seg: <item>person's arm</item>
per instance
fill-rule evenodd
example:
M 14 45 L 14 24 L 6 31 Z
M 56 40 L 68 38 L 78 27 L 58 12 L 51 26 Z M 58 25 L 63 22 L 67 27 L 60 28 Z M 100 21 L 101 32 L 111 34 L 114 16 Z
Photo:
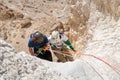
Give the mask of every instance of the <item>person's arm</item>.
M 69 40 L 69 39 L 66 41 L 65 42 L 69 47 L 71 49 L 74 51 L 75 51 L 70 41 Z
M 34 56 L 34 51 L 33 46 L 34 48 L 32 38 L 30 38 L 28 44 L 29 51 L 32 56 Z
M 34 51 L 32 47 L 31 48 L 30 46 L 29 51 L 32 56 L 34 56 Z
M 76 51 L 73 47 L 71 43 L 66 35 L 62 34 L 62 39 L 64 40 L 65 44 L 67 44 L 69 47 L 71 49 L 75 52 Z

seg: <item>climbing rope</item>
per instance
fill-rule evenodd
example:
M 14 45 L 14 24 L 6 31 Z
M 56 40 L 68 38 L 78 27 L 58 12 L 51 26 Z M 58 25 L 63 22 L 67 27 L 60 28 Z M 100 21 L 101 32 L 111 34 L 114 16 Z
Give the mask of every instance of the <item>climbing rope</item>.
M 106 64 L 107 65 L 120 75 L 120 70 L 118 69 L 117 68 L 106 61 L 94 55 L 90 54 L 79 54 L 82 56 L 87 56 L 92 57 Z M 69 52 L 61 51 L 56 50 L 53 50 L 51 51 L 61 54 L 65 53 L 63 54 L 67 56 L 74 57 L 71 55 L 69 55 Z M 74 52 L 73 54 L 75 54 Z
M 92 57 L 100 61 L 101 61 L 110 67 L 120 75 L 120 70 L 118 69 L 117 68 L 106 61 L 94 55 L 88 54 L 81 54 L 81 56 L 87 56 Z

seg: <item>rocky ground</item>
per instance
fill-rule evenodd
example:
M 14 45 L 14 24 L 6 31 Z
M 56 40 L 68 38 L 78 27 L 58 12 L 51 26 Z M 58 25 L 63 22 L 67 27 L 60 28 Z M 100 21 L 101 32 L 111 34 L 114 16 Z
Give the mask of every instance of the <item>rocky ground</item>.
M 80 4 L 84 4 L 83 3 L 79 3 L 79 5 L 77 5 L 77 2 L 73 7 L 71 6 L 73 2 L 65 1 L 63 0 L 59 1 L 39 0 L 40 1 L 34 0 L 26 1 L 18 0 L 20 1 L 14 0 L 1 0 L 1 12 L 0 16 L 1 21 L 0 22 L 1 27 L 0 29 L 1 31 L 0 36 L 10 43 L 13 44 L 14 47 L 16 47 L 17 51 L 21 51 L 22 50 L 27 52 L 28 50 L 27 45 L 28 39 L 31 33 L 36 31 L 38 30 L 47 35 L 48 36 L 49 36 L 51 28 L 56 27 L 54 26 L 59 25 L 59 22 L 62 22 L 63 25 L 65 30 L 66 36 L 67 34 L 73 44 L 76 48 L 82 50 L 85 46 L 87 39 L 91 36 L 87 33 L 87 29 L 86 22 L 88 20 L 89 12 L 87 15 L 87 10 L 83 11 L 79 11 L 79 8 Z M 80 46 L 76 46 L 79 42 Z M 81 9 L 83 9 L 84 10 L 82 6 Z M 88 3 L 87 1 L 86 5 Z M 88 7 L 87 5 L 86 7 Z
M 119 34 L 120 28 L 120 0 L 110 0 L 112 1 L 106 0 L 0 0 L 0 38 L 1 36 L 0 43 L 0 65 L 0 74 L 0 79 L 5 80 L 5 79 L 12 80 L 45 80 L 59 80 L 73 80 L 120 80 L 120 60 L 120 53 L 119 55 L 120 49 L 120 32 Z M 97 56 L 99 58 L 104 60 L 111 65 L 115 67 L 115 69 L 111 68 L 110 66 L 99 60 L 92 57 L 87 57 L 83 55 L 81 55 L 80 59 L 77 60 L 73 62 L 61 63 L 50 63 L 46 61 L 43 61 L 29 55 L 27 44 L 30 34 L 38 30 L 47 35 L 48 36 L 50 35 L 51 29 L 57 26 L 61 26 L 61 22 L 62 24 L 64 29 L 64 33 L 70 38 L 70 40 L 77 51 L 82 54 L 89 54 Z M 13 47 L 9 46 L 10 43 Z M 6 42 L 2 41 L 5 40 Z M 23 51 L 25 52 L 20 52 Z

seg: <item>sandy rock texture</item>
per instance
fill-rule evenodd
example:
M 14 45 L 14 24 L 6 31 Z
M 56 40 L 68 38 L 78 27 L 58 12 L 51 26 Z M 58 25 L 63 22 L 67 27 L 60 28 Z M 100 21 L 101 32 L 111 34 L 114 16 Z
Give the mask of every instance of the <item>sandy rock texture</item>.
M 55 26 L 59 26 L 59 22 L 62 23 L 64 30 L 65 34 L 69 37 L 71 41 L 76 48 L 76 49 L 80 49 L 82 52 L 82 49 L 84 49 L 86 42 L 86 38 L 88 38 L 87 30 L 86 21 L 88 20 L 89 14 L 88 12 L 88 15 L 85 11 L 81 11 L 82 6 L 81 8 L 79 5 L 84 4 L 78 1 L 77 3 L 74 1 L 70 2 L 72 1 L 60 0 L 62 1 L 54 0 L 31 0 L 26 1 L 18 0 L 20 1 L 14 0 L 1 0 L 1 8 L 5 11 L 14 15 L 16 15 L 15 11 L 16 12 L 20 14 L 19 15 L 21 14 L 20 18 L 18 17 L 12 16 L 4 19 L 7 19 L 5 20 L 1 20 L 1 31 L 3 31 L 4 32 L 0 35 L 4 37 L 3 38 L 12 44 L 13 44 L 13 46 L 17 48 L 17 51 L 19 51 L 23 50 L 27 52 L 28 51 L 27 46 L 27 42 L 29 37 L 31 33 L 36 31 L 38 30 L 47 35 L 48 36 L 49 36 L 51 28 L 52 28 Z M 76 46 L 78 39 L 81 46 L 78 47 Z M 1 16 L 6 14 L 2 13 L 1 12 Z M 80 41 L 78 37 L 82 37 Z M 84 44 L 82 43 L 84 40 Z M 82 14 L 86 13 L 85 15 Z M 5 28 L 5 30 L 2 29 Z M 10 11 L 12 10 L 13 12 Z M 24 47 L 22 46 L 25 45 Z M 80 12 L 79 10 L 80 8 Z M 76 4 L 73 4 L 74 3 Z M 19 38 L 20 37 L 22 38 Z
M 0 65 L 1 63 L 0 68 L 0 80 L 52 80 L 50 79 L 57 80 L 73 80 L 73 78 L 64 76 L 62 76 L 62 74 L 55 71 L 44 65 L 44 63 L 49 63 L 51 63 L 46 61 L 44 62 L 42 60 L 38 59 L 35 57 L 33 57 L 29 55 L 24 52 L 17 53 L 13 47 L 9 44 L 5 42 L 1 39 L 0 40 Z
M 1 47 L 0 48 L 1 53 L 0 55 L 1 65 L 0 73 L 1 71 L 0 78 L 3 79 L 9 79 L 8 77 L 13 80 L 20 79 L 22 79 L 19 77 L 23 77 L 22 80 L 34 80 L 36 77 L 37 74 L 37 80 L 44 80 L 43 76 L 49 75 L 48 73 L 51 73 L 50 76 L 51 77 L 45 77 L 46 80 L 51 80 L 50 78 L 54 80 L 58 80 L 57 76 L 58 77 L 62 80 L 62 79 L 69 80 L 120 80 L 120 53 L 120 32 L 119 34 L 120 28 L 120 0 L 0 0 L 0 37 L 6 41 L 5 43 L 2 39 L 0 42 Z M 70 38 L 70 40 L 77 51 L 82 54 L 90 54 L 95 56 L 106 61 L 106 62 L 115 67 L 115 70 L 103 62 L 99 60 L 92 57 L 81 55 L 80 59 L 77 60 L 73 62 L 68 62 L 64 64 L 62 63 L 51 63 L 44 61 L 40 61 L 34 57 L 31 57 L 28 52 L 27 43 L 31 33 L 32 33 L 38 30 L 48 36 L 50 35 L 52 29 L 54 29 L 55 28 L 59 28 L 60 30 L 64 29 L 64 33 Z M 32 66 L 36 66 L 34 65 L 38 65 L 39 68 L 32 69 Z M 15 46 L 16 51 L 10 46 L 6 43 L 10 43 L 14 48 Z M 57 71 L 56 72 L 55 77 L 52 75 L 53 71 Z M 51 71 L 50 72 L 46 73 L 49 69 L 45 68 L 49 67 Z M 43 75 L 42 79 L 40 78 L 38 74 Z M 18 54 L 21 50 L 26 52 L 22 52 Z M 20 59 L 20 61 L 17 62 L 17 59 Z M 20 69 L 20 73 L 22 74 L 19 74 L 19 67 Z M 28 65 L 29 67 L 31 69 L 28 69 Z M 32 75 L 34 77 L 29 77 Z M 22 61 L 26 61 L 25 63 Z M 42 69 L 42 73 L 40 73 Z M 45 73 L 45 75 L 41 74 Z M 27 52 L 28 54 L 24 53 Z M 28 61 L 30 60 L 31 62 Z M 21 65 L 24 64 L 26 65 Z M 10 66 L 5 66 L 8 65 Z M 34 75 L 31 74 L 33 73 Z M 62 76 L 64 75 L 65 77 Z
M 18 0 L 0 0 L 1 9 L 0 18 L 1 16 L 0 27 L 1 32 L 0 34 L 3 38 L 12 44 L 13 44 L 14 47 L 16 47 L 17 51 L 21 51 L 22 50 L 28 52 L 27 45 L 28 39 L 31 33 L 36 31 L 38 30 L 40 31 L 48 36 L 49 36 L 51 28 L 52 28 L 61 22 L 62 22 L 64 29 L 65 34 L 70 38 L 70 40 L 73 44 L 76 49 L 76 50 L 80 50 L 82 53 L 85 48 L 87 44 L 88 40 L 89 40 L 92 38 L 92 34 L 87 31 L 89 30 L 91 25 L 93 25 L 97 24 L 97 21 L 102 18 L 106 18 L 106 16 L 109 16 L 117 21 L 119 20 L 120 14 L 120 4 L 119 6 L 120 1 L 118 0 L 110 0 L 112 1 L 106 0 L 62 0 L 24 0 L 26 1 L 21 0 L 17 1 Z M 92 21 L 92 23 L 88 23 L 91 21 Z M 79 46 L 77 45 L 78 43 L 79 45 Z
M 45 61 L 29 55 L 24 52 L 19 52 L 18 54 L 12 46 L 1 39 L 0 40 L 0 65 L 0 79 L 3 80 L 52 80 L 50 79 L 55 80 L 87 80 L 85 79 L 94 80 L 118 80 L 120 79 L 119 72 L 119 67 L 114 67 L 117 69 L 115 69 L 109 65 L 93 57 L 89 56 L 81 56 L 81 58 L 76 60 L 77 61 L 72 62 L 62 63 L 51 62 Z M 114 66 L 113 63 L 112 66 Z

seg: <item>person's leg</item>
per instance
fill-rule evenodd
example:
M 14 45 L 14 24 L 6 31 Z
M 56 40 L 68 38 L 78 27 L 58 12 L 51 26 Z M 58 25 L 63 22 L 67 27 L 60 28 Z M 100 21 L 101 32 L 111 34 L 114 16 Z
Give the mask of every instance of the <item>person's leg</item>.
M 66 62 L 66 60 L 65 56 L 61 53 L 62 54 L 58 53 L 54 53 L 57 58 L 58 58 L 58 62 Z
M 66 56 L 67 61 L 74 61 L 74 59 L 72 55 L 68 56 Z
M 58 58 L 57 62 L 66 62 L 67 61 L 64 55 L 65 54 L 61 52 L 61 50 L 58 49 L 54 47 L 52 47 L 53 50 L 57 50 L 58 52 L 54 52 L 55 56 Z M 60 52 L 59 52 L 59 51 L 60 51 Z
M 50 51 L 45 51 L 47 52 L 42 51 L 41 50 L 42 54 L 40 53 L 37 57 L 45 60 L 52 61 L 52 55 Z
M 67 61 L 74 61 L 74 58 L 72 54 L 68 48 L 64 48 L 63 51 L 68 53 L 65 53 L 65 57 Z
M 54 54 L 57 58 L 58 59 L 57 62 L 66 62 L 66 59 L 65 59 L 63 54 L 61 53 L 54 52 Z M 51 47 L 51 49 L 57 51 L 55 50 L 59 51 L 60 50 L 55 47 Z
M 43 54 L 40 54 L 36 57 L 43 59 L 44 59 L 44 58 Z
M 52 55 L 50 51 L 48 50 L 44 52 L 44 59 L 48 60 L 49 61 L 54 61 L 52 59 Z

